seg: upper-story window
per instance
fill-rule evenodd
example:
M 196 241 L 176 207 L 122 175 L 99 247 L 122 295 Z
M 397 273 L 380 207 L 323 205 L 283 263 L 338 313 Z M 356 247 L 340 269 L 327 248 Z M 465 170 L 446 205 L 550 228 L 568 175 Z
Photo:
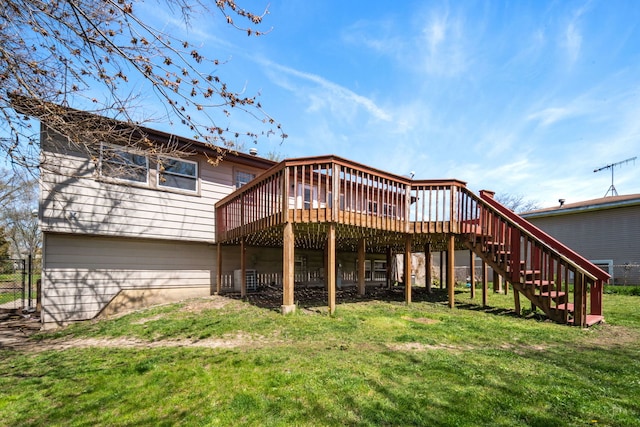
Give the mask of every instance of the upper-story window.
M 160 157 L 158 161 L 158 185 L 161 187 L 168 187 L 191 191 L 197 191 L 197 180 L 198 174 L 196 162 L 166 157 Z
M 124 149 L 121 147 L 102 144 L 100 154 L 100 176 L 139 183 L 148 183 L 148 178 L 149 164 L 148 159 L 145 155 Z
M 255 178 L 255 174 L 243 171 L 236 171 L 235 174 L 235 185 L 236 189 L 237 189 L 245 185 Z

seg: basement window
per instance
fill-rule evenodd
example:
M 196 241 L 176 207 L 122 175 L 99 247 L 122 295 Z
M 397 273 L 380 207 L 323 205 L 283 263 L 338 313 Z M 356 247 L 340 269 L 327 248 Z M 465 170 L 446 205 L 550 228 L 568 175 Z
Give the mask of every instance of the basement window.
M 382 281 L 386 280 L 387 268 L 387 264 L 385 260 L 374 260 L 373 263 L 373 268 L 374 266 L 372 280 L 375 281 Z

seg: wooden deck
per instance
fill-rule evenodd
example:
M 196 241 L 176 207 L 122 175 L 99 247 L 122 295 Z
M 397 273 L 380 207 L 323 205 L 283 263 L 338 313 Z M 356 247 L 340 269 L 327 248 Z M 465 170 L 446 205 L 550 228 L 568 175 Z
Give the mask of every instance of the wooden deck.
M 452 307 L 453 303 L 453 251 L 467 248 L 481 258 L 483 262 L 513 285 L 516 308 L 519 312 L 519 294 L 524 295 L 554 320 L 584 326 L 602 317 L 602 285 L 610 277 L 599 268 L 495 201 L 491 192 L 482 191 L 479 197 L 469 190 L 465 183 L 456 179 L 440 180 L 416 180 L 391 174 L 334 156 L 285 160 L 216 204 L 216 237 L 218 244 L 246 245 L 283 248 L 284 307 L 293 305 L 292 271 L 294 248 L 326 250 L 329 255 L 327 259 L 327 276 L 332 277 L 331 269 L 336 250 L 357 252 L 364 265 L 364 252 L 385 253 L 392 251 L 409 255 L 413 251 L 445 251 L 449 253 L 447 266 Z M 568 304 L 569 288 L 574 288 L 576 296 L 573 304 Z M 405 278 L 411 275 L 411 263 L 405 263 Z M 405 298 L 408 303 L 411 299 L 411 289 L 408 285 Z

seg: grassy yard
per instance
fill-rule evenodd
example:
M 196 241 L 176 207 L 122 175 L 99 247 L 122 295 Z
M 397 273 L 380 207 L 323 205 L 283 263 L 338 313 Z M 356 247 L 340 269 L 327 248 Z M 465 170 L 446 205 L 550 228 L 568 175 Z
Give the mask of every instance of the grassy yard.
M 340 304 L 334 317 L 327 316 L 323 310 L 303 308 L 289 317 L 236 300 L 215 297 L 149 309 L 112 320 L 89 322 L 39 336 L 37 346 L 29 351 L 0 351 L 0 425 L 40 426 L 147 425 L 328 425 L 577 426 L 640 426 L 640 296 L 605 294 L 606 324 L 586 330 L 512 316 L 512 296 L 490 295 L 490 309 L 483 309 L 461 288 L 457 296 L 461 308 L 449 310 L 444 302 L 417 302 L 407 307 L 403 303 L 368 301 Z
M 0 292 L 0 305 L 3 304 L 14 301 L 21 298 L 21 293 L 15 292 Z

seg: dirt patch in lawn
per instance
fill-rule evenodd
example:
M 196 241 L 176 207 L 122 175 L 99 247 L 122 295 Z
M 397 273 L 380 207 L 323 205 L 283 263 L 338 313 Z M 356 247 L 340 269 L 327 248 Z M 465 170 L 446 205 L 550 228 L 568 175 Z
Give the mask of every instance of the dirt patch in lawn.
M 440 350 L 444 350 L 458 352 L 473 350 L 473 346 L 464 346 L 445 344 L 427 344 L 415 342 L 410 342 L 406 343 L 402 343 L 390 344 L 387 347 L 392 350 L 397 351 L 421 351 Z
M 613 348 L 620 347 L 625 347 L 635 343 L 640 348 L 640 332 L 630 328 L 622 326 L 604 324 L 584 331 L 588 334 L 585 340 L 585 345 L 593 347 Z
M 218 310 L 235 301 L 221 296 L 212 296 L 210 297 L 203 297 L 185 301 L 180 309 L 182 311 L 197 314 L 207 310 Z M 141 325 L 150 322 L 163 319 L 166 314 L 161 313 L 147 317 L 131 322 L 131 324 Z M 118 315 L 117 317 L 121 317 L 131 313 L 131 312 Z M 110 319 L 116 318 L 115 316 Z
M 146 349 L 157 348 L 175 348 L 179 347 L 200 348 L 211 348 L 209 349 L 221 348 L 225 349 L 243 347 L 258 348 L 268 345 L 272 345 L 278 341 L 260 336 L 254 336 L 239 333 L 241 334 L 229 335 L 219 338 L 209 338 L 196 340 L 188 339 L 184 339 L 149 341 L 130 338 L 74 338 L 43 341 L 34 341 L 19 349 L 34 352 L 39 352 L 51 350 L 66 350 L 76 348 L 121 348 L 125 349 L 130 348 Z
M 418 318 L 402 317 L 402 319 L 413 322 L 428 325 L 439 323 L 440 321 L 435 319 L 425 318 Z
M 211 296 L 209 297 L 205 297 L 189 300 L 182 306 L 181 310 L 193 313 L 199 313 L 206 310 L 215 310 L 223 308 L 233 301 L 228 298 L 220 296 Z

